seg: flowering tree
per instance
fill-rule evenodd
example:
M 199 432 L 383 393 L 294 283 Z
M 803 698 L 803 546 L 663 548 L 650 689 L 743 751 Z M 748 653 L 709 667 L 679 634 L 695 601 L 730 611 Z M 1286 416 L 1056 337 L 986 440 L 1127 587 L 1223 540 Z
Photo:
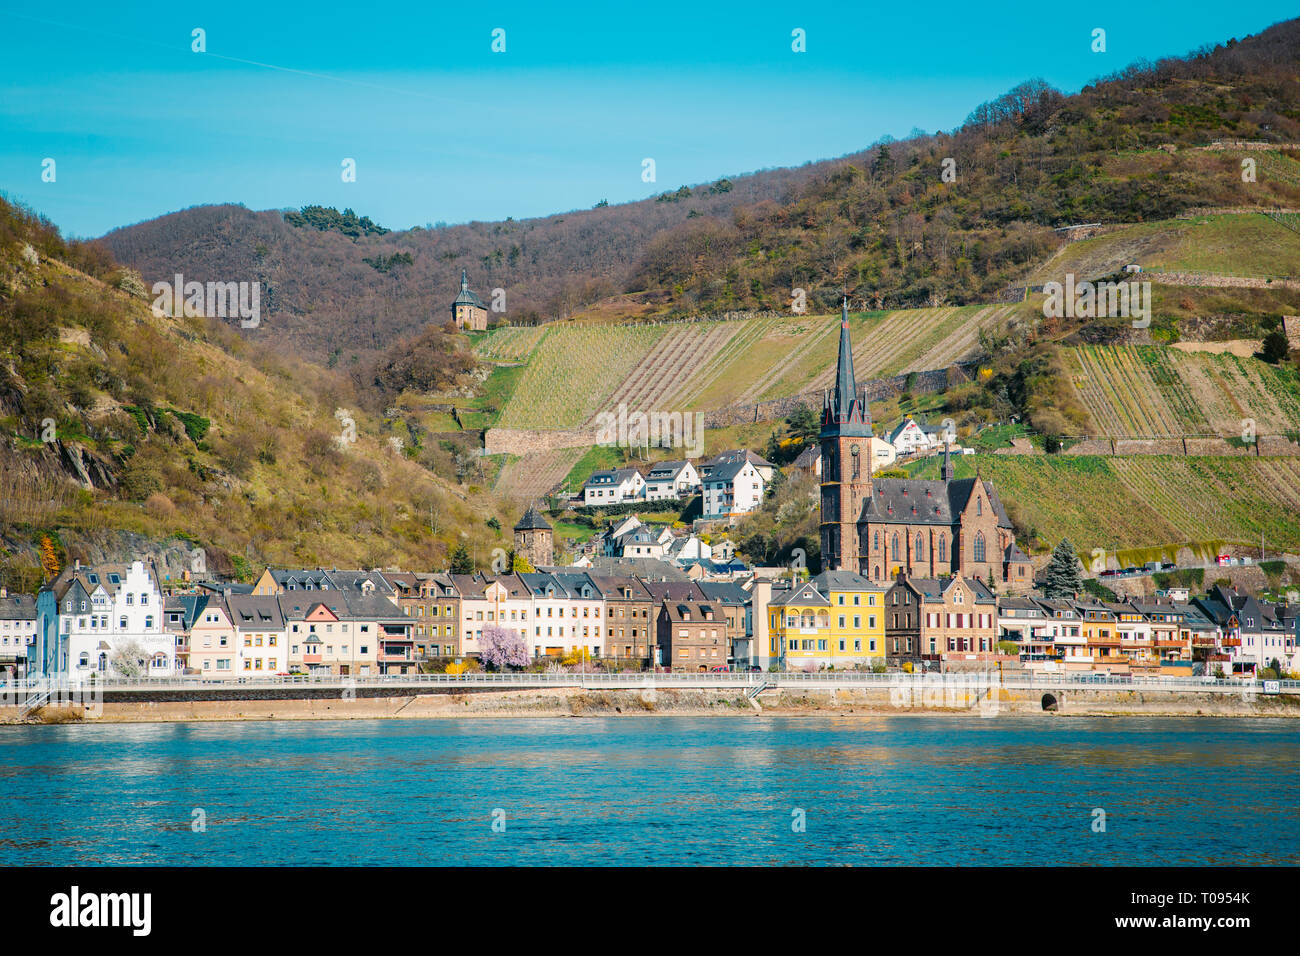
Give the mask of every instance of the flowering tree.
M 500 670 L 510 667 L 525 667 L 529 662 L 529 655 L 527 646 L 517 632 L 494 625 L 490 625 L 484 628 L 480 642 L 480 657 L 482 661 L 495 669 Z

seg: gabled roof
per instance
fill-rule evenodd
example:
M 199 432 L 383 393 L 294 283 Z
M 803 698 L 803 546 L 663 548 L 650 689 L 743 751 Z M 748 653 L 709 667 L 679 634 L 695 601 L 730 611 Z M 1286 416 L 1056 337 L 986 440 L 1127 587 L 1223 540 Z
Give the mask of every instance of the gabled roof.
M 666 481 L 673 480 L 691 463 L 687 460 L 670 460 L 659 462 L 653 465 L 647 475 L 647 481 Z
M 899 583 L 910 588 L 926 600 L 935 601 L 945 600 L 948 593 L 954 586 L 959 576 L 955 575 L 950 577 L 930 578 L 901 577 Z M 974 593 L 976 603 L 996 603 L 996 599 L 992 591 L 977 578 L 960 577 L 967 587 Z
M 754 463 L 745 458 L 731 459 L 710 465 L 702 479 L 708 482 L 731 481 L 749 465 Z M 758 479 L 762 480 L 761 473 Z
M 820 444 L 814 443 L 806 446 L 793 463 L 795 467 L 804 468 L 811 468 L 815 467 L 816 463 L 822 456 Z
M 283 629 L 285 619 L 278 597 L 269 595 L 232 595 L 222 601 L 228 610 L 228 616 L 236 628 L 248 630 L 269 629 Z
M 779 598 L 774 595 L 770 603 L 771 606 L 788 606 L 792 605 L 805 606 L 824 606 L 829 608 L 832 604 L 829 600 L 810 580 L 793 587 Z
M 36 602 L 33 596 L 25 594 L 16 594 L 0 598 L 0 620 L 18 620 L 27 621 L 36 619 Z
M 872 480 L 872 493 L 864 502 L 859 520 L 870 520 L 919 525 L 954 525 L 970 500 L 979 478 L 944 480 L 877 478 Z M 985 480 L 984 489 L 998 519 L 998 527 L 1011 528 L 1011 522 L 991 484 Z
M 810 581 L 823 593 L 828 594 L 832 591 L 852 591 L 883 590 L 880 586 L 873 583 L 865 577 L 853 572 L 841 570 L 826 570 L 813 577 Z

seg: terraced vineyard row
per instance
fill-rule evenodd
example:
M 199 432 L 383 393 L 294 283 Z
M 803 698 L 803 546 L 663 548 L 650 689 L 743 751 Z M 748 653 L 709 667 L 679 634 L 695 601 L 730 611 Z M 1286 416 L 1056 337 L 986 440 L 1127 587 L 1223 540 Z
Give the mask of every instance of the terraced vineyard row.
M 1189 352 L 1155 346 L 1082 346 L 1069 351 L 1077 370 L 1073 381 L 1081 401 L 1094 419 L 1094 433 L 1114 437 L 1175 437 L 1212 434 L 1229 437 L 1241 435 L 1243 419 L 1254 420 L 1258 434 L 1286 434 L 1300 428 L 1300 381 L 1292 370 L 1227 353 Z
M 1135 346 L 1110 347 L 1084 346 L 1073 350 L 1079 371 L 1075 381 L 1081 400 L 1103 427 L 1103 433 L 1118 437 L 1146 436 L 1173 437 L 1199 430 L 1179 417 L 1165 400 L 1160 388 L 1154 382 L 1146 364 L 1135 354 Z
M 1295 550 L 1300 544 L 1300 461 L 1288 458 L 1269 459 L 1190 457 L 1120 458 L 1111 459 L 1113 469 L 1133 495 L 1163 514 L 1171 516 L 1183 538 L 1191 540 L 1220 539 L 1245 544 L 1258 544 L 1261 533 L 1269 547 Z
M 722 396 L 731 394 L 726 385 L 734 378 L 733 372 L 743 372 L 748 354 L 782 319 L 763 318 L 722 323 L 732 331 L 725 344 L 705 362 L 698 372 L 674 394 L 670 397 L 670 405 L 693 409 L 715 407 L 728 404 L 729 399 Z
M 1262 533 L 1268 549 L 1300 550 L 1300 459 L 1284 458 L 1145 456 L 1119 457 L 1077 456 L 976 456 L 957 459 L 957 477 L 973 475 L 976 461 L 983 477 L 992 481 L 1016 519 L 1050 544 L 1068 536 L 1082 555 L 1098 547 L 1109 551 L 1215 540 L 1258 546 Z M 925 465 L 937 475 L 937 462 Z M 918 476 L 935 476 L 921 470 Z
M 631 410 L 656 410 L 674 411 L 663 401 L 679 389 L 733 337 L 734 329 L 728 327 L 732 323 L 709 323 L 701 325 L 688 325 L 672 331 L 660 341 L 657 348 L 647 353 L 625 381 L 608 400 L 605 407 L 615 409 L 622 402 Z
M 501 426 L 527 428 L 551 428 L 578 425 L 587 421 L 605 405 L 605 401 L 667 333 L 668 326 L 602 326 L 551 327 L 529 358 L 526 368 L 499 418 Z
M 474 349 L 475 354 L 484 359 L 496 361 L 517 362 L 524 361 L 530 355 L 547 331 L 546 326 L 532 326 L 530 327 L 504 327 L 491 331 L 478 341 Z
M 494 491 L 501 495 L 530 500 L 542 498 L 563 481 L 585 452 L 586 448 L 567 448 L 537 453 L 508 461 L 501 470 L 494 485 Z

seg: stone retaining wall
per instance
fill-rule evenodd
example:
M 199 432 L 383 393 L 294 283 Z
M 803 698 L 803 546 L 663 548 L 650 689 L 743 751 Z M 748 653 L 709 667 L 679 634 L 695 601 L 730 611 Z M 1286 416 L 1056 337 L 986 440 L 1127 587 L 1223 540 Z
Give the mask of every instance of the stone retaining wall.
M 1247 288 L 1273 288 L 1300 289 L 1300 279 L 1285 277 L 1248 277 L 1189 272 L 1151 272 L 1145 271 L 1137 275 L 1140 279 L 1150 281 L 1157 284 L 1198 287 Z

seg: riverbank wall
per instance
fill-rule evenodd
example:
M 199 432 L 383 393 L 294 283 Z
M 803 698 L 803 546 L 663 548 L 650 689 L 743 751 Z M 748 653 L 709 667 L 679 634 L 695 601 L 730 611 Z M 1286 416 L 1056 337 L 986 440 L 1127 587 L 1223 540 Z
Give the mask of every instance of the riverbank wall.
M 1300 717 L 1300 696 L 1066 688 L 1048 691 L 995 689 L 991 691 L 943 688 L 911 693 L 888 688 L 819 690 L 771 689 L 751 702 L 741 690 L 586 690 L 571 688 L 505 691 L 467 690 L 380 694 L 359 687 L 355 696 L 306 696 L 302 690 L 265 691 L 239 698 L 198 699 L 174 693 L 134 694 L 128 699 L 107 698 L 88 715 L 80 706 L 49 707 L 22 718 L 15 707 L 0 707 L 0 723 L 161 722 L 261 720 L 418 719 L 472 717 L 561 717 L 566 718 L 662 715 L 881 716 L 962 714 L 977 718 L 1038 714 L 1045 718 L 1077 716 L 1197 716 Z

